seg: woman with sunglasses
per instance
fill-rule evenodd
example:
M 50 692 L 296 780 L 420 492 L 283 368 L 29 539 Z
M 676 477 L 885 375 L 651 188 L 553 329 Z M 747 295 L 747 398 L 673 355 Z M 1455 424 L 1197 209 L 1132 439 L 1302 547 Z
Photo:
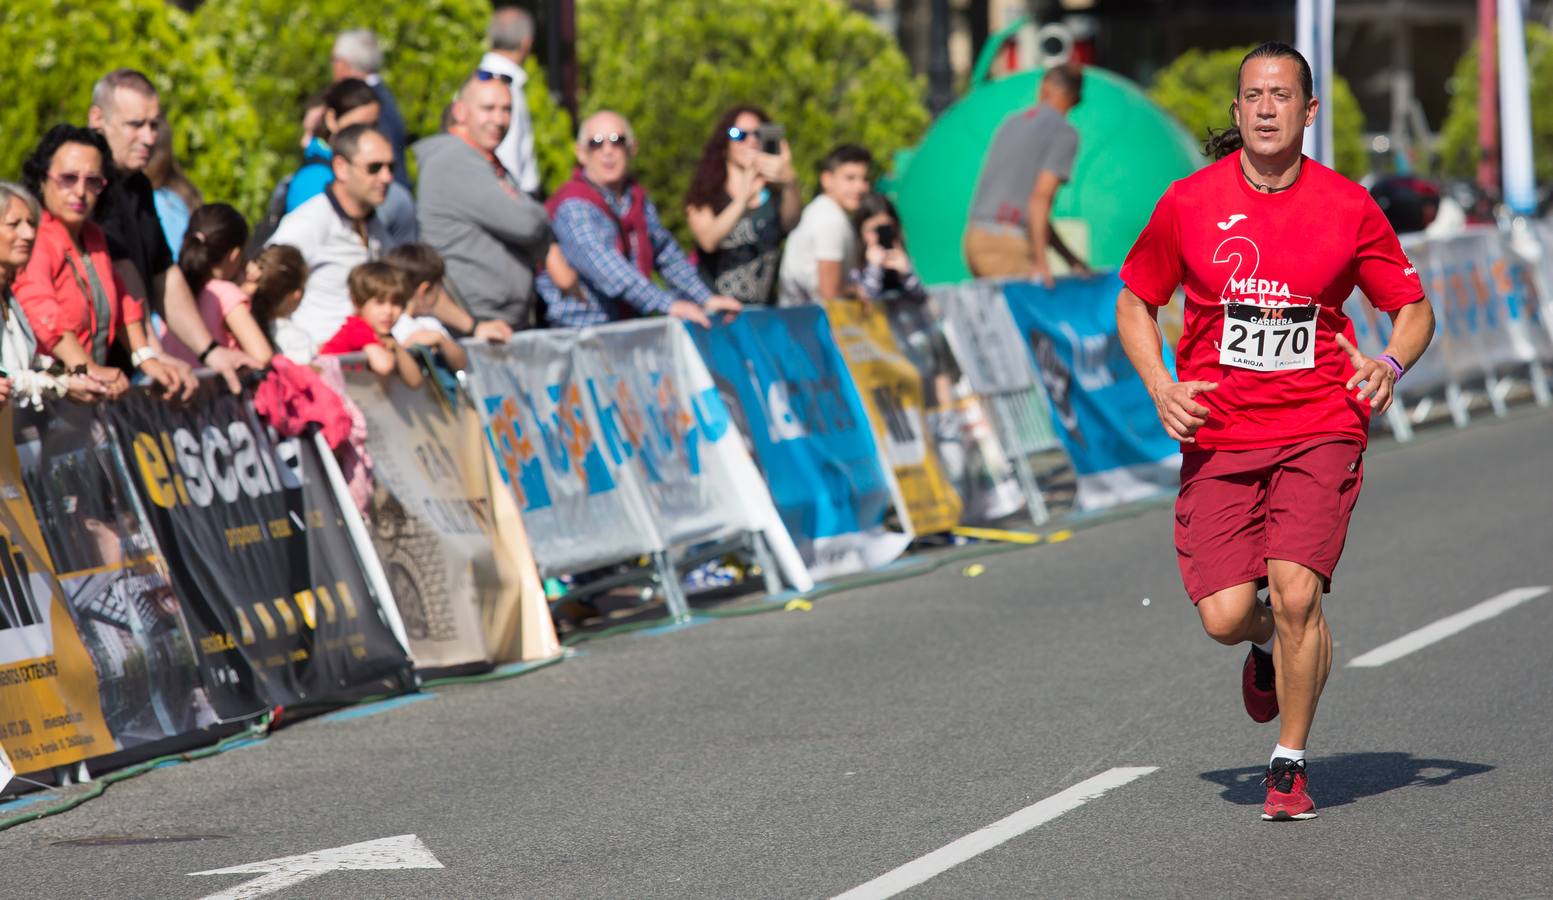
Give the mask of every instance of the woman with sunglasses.
M 37 237 L 41 214 L 39 203 L 29 191 L 14 183 L 0 180 L 0 323 L 0 404 L 15 399 L 25 406 L 39 406 L 43 400 L 69 396 L 77 400 L 91 401 L 105 392 L 97 382 L 84 376 L 69 376 L 57 365 L 54 371 L 43 371 L 44 364 L 37 354 L 37 340 L 30 323 L 11 291 L 17 276 L 28 263 Z
M 756 131 L 770 120 L 759 107 L 739 106 L 723 114 L 706 143 L 686 197 L 686 215 L 699 252 L 699 272 L 717 293 L 734 297 L 747 304 L 768 304 L 772 301 L 782 240 L 799 222 L 803 204 L 786 141 L 781 141 L 779 154 L 763 153 Z
M 116 340 L 127 343 L 134 366 L 165 387 L 172 373 L 147 343 L 142 303 L 127 293 L 112 264 L 105 236 L 91 218 L 108 180 L 104 173 L 110 152 L 104 138 L 94 130 L 62 124 L 49 129 L 22 167 L 26 189 L 42 199 L 43 210 L 30 258 L 15 280 L 14 293 L 35 334 L 38 351 L 62 363 L 65 370 L 96 383 L 110 400 L 124 394 L 130 383 L 124 371 L 106 364 L 108 349 Z

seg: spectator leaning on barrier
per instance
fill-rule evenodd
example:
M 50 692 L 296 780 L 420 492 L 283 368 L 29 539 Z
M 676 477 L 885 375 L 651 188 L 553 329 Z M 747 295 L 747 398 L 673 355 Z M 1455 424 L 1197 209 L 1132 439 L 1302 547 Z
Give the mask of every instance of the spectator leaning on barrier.
M 535 30 L 533 17 L 521 7 L 509 4 L 498 4 L 493 12 L 487 33 L 490 47 L 480 61 L 478 69 L 508 76 L 511 80 L 512 107 L 511 124 L 494 153 L 524 192 L 537 197 L 541 187 L 540 175 L 534 148 L 534 129 L 524 92 L 528 76 L 522 65 L 531 51 Z
M 353 125 L 379 126 L 382 107 L 377 96 L 365 82 L 358 79 L 348 79 L 334 83 L 323 95 L 323 111 L 316 128 L 316 133 L 305 149 L 303 166 L 288 180 L 285 209 L 287 214 L 322 191 L 335 178 L 331 162 L 333 154 L 328 142 L 336 132 Z M 419 232 L 414 200 L 409 189 L 396 180 L 392 183 L 378 212 L 388 236 L 387 248 L 418 240 Z M 396 173 L 400 163 L 396 160 Z
M 787 306 L 808 304 L 844 297 L 853 293 L 847 282 L 848 274 L 862 265 L 857 234 L 850 217 L 868 192 L 872 157 L 866 149 L 854 144 L 842 144 L 831 150 L 820 163 L 821 194 L 815 197 L 804 210 L 798 226 L 789 237 L 780 268 L 780 305 Z
M 440 305 L 451 305 L 442 286 L 446 273 L 443 258 L 432 248 L 423 242 L 399 246 L 386 254 L 384 260 L 402 271 L 409 280 L 412 288 L 405 312 L 393 327 L 392 334 L 402 345 L 426 347 L 440 354 L 449 368 L 456 372 L 467 367 L 467 353 L 452 337 L 446 326 L 435 314 Z
M 30 191 L 10 182 L 0 181 L 0 317 L 4 323 L 0 343 L 0 405 L 13 399 L 25 406 L 40 406 L 43 400 L 68 396 L 78 401 L 89 402 L 106 395 L 105 387 L 89 376 L 67 374 L 62 367 L 39 357 L 37 337 L 23 309 L 11 291 L 17 276 L 28 265 L 37 236 L 41 217 L 40 204 Z
M 380 105 L 380 115 L 376 124 L 392 145 L 395 164 L 395 179 L 406 188 L 410 187 L 405 159 L 405 151 L 410 142 L 407 127 L 394 96 L 380 76 L 383 60 L 383 54 L 374 31 L 367 29 L 355 29 L 343 32 L 336 38 L 331 55 L 331 68 L 334 80 L 359 79 L 371 87 Z
M 779 152 L 764 153 L 758 129 L 769 124 L 769 117 L 757 107 L 740 106 L 722 115 L 706 144 L 686 197 L 687 219 L 698 248 L 700 274 L 714 290 L 749 304 L 771 304 L 783 239 L 798 223 L 803 205 L 786 140 L 771 136 Z
M 197 294 L 202 316 L 214 339 L 227 347 L 246 350 L 254 346 L 264 350 L 264 333 L 252 314 L 250 299 L 237 282 L 242 278 L 245 270 L 242 254 L 249 237 L 249 227 L 242 215 L 230 205 L 218 203 L 202 207 L 192 215 L 181 253 L 179 265 L 191 287 Z M 186 360 L 193 360 L 195 354 L 172 334 L 163 334 L 163 344 L 168 353 Z M 273 354 L 248 352 L 263 364 Z
M 117 69 L 103 76 L 93 87 L 89 126 L 104 137 L 112 155 L 107 189 L 96 206 L 96 220 L 105 235 L 117 273 L 132 296 L 146 299 L 187 346 L 202 348 L 198 356 L 204 364 L 222 375 L 233 393 L 240 389 L 236 370 L 256 363 L 250 357 L 215 343 L 205 328 L 191 291 L 174 261 L 156 212 L 153 187 L 144 170 L 151 157 L 162 118 L 157 90 L 143 74 L 129 69 Z M 191 396 L 197 385 L 186 364 L 175 360 L 169 363 L 173 377 L 182 384 L 184 396 Z
M 964 244 L 968 266 L 975 277 L 1026 278 L 1052 285 L 1047 248 L 1054 249 L 1076 272 L 1087 273 L 1087 267 L 1063 242 L 1051 223 L 1051 210 L 1058 187 L 1069 180 L 1078 145 L 1078 133 L 1065 117 L 1082 99 L 1082 69 L 1072 65 L 1050 67 L 1040 82 L 1037 105 L 1006 120 L 999 128 L 988 151 L 972 201 Z
M 517 329 L 531 326 L 534 314 L 534 274 L 549 247 L 551 232 L 544 207 L 523 192 L 494 153 L 510 127 L 513 92 L 507 76 L 479 69 L 462 84 L 452 109 L 453 124 L 448 133 L 420 140 L 413 148 L 420 166 L 418 188 L 420 226 L 426 242 L 443 256 L 454 291 L 476 318 L 500 320 Z
M 413 290 L 409 275 L 386 261 L 379 260 L 365 263 L 352 269 L 348 278 L 348 290 L 354 313 L 346 318 L 334 336 L 320 348 L 320 355 L 339 355 L 364 352 L 369 369 L 382 376 L 398 375 L 411 387 L 418 387 L 422 379 L 419 364 L 392 335 L 392 327 L 403 316 Z
M 707 313 L 735 314 L 743 308 L 735 298 L 714 294 L 702 281 L 671 234 L 663 227 L 656 209 L 629 171 L 636 144 L 628 122 L 616 112 L 602 111 L 583 121 L 575 149 L 580 166 L 548 202 L 560 250 L 577 277 L 576 291 L 564 293 L 549 270 L 539 279 L 539 290 L 547 306 L 552 326 L 578 327 L 663 312 L 705 326 L 710 324 Z M 670 288 L 659 287 L 651 278 L 656 271 Z
M 257 338 L 241 329 L 234 329 L 234 335 L 244 350 L 267 366 L 276 353 L 277 332 L 283 328 L 297 328 L 288 318 L 300 304 L 308 275 L 308 266 L 300 250 L 288 244 L 267 246 L 252 260 L 246 264 L 241 288 L 249 300 L 249 310 L 259 331 Z M 301 340 L 292 343 L 306 343 L 305 333 Z
M 385 198 L 392 180 L 393 152 L 387 138 L 373 127 L 357 124 L 343 129 L 332 141 L 334 179 L 324 191 L 285 217 L 269 240 L 269 244 L 287 244 L 301 249 L 310 271 L 302 303 L 290 318 L 306 339 L 296 343 L 297 329 L 276 327 L 277 350 L 297 362 L 310 361 L 318 346 L 333 336 L 352 309 L 347 286 L 348 273 L 357 266 L 380 256 L 388 237 L 376 210 Z
M 164 118 L 158 125 L 156 143 L 146 167 L 145 172 L 153 187 L 154 206 L 166 240 L 173 253 L 176 263 L 191 213 L 204 204 L 199 190 L 188 178 L 173 152 L 171 131 Z
M 22 167 L 27 189 L 42 199 L 44 209 L 31 258 L 15 284 L 15 294 L 34 330 L 40 350 L 59 360 L 71 373 L 89 376 L 103 386 L 111 399 L 122 395 L 130 386 L 123 370 L 108 364 L 108 350 L 117 340 L 127 343 L 133 364 L 168 390 L 181 385 L 146 343 L 142 303 L 128 292 L 112 261 L 104 231 L 90 219 L 107 184 L 108 148 L 100 133 L 71 125 L 56 125 L 47 132 Z

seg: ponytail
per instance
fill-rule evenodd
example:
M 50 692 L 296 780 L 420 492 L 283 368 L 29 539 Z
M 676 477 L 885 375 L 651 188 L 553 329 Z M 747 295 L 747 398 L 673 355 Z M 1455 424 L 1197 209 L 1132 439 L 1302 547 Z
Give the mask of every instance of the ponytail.
M 230 205 L 218 203 L 200 207 L 192 214 L 180 249 L 178 265 L 190 287 L 190 291 L 197 297 L 213 277 L 213 268 L 235 250 L 245 246 L 249 236 L 249 227 L 242 215 Z
M 293 246 L 280 244 L 268 246 L 248 264 L 245 278 L 250 295 L 250 310 L 262 330 L 273 340 L 273 325 L 278 309 L 287 297 L 304 287 L 310 271 L 301 252 Z
M 1239 150 L 1243 145 L 1243 138 L 1238 127 L 1232 125 L 1225 129 L 1216 131 L 1210 128 L 1208 138 L 1204 144 L 1204 154 L 1215 161 L 1221 160 Z

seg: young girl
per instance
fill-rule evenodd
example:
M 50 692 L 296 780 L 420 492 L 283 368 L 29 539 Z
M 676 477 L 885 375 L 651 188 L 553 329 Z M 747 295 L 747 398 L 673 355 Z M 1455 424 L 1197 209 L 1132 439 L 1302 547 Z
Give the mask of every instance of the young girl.
M 279 346 L 277 331 L 290 324 L 289 317 L 300 305 L 309 270 L 301 251 L 291 245 L 277 244 L 265 248 L 253 259 L 247 263 L 241 291 L 249 298 L 248 313 L 257 329 L 257 337 L 250 333 L 248 338 L 239 340 L 242 349 L 262 363 L 268 364 Z M 304 334 L 302 344 L 311 346 Z M 311 359 L 292 360 L 304 364 Z
M 218 203 L 201 207 L 191 215 L 179 255 L 179 266 L 197 300 L 201 314 L 216 346 L 247 349 L 253 335 L 258 333 L 248 308 L 249 298 L 235 282 L 243 270 L 242 253 L 249 236 L 249 227 L 242 215 L 229 205 Z M 163 324 L 160 335 L 165 351 L 195 366 L 202 365 L 205 348 L 189 348 Z M 259 361 L 266 361 L 268 354 Z

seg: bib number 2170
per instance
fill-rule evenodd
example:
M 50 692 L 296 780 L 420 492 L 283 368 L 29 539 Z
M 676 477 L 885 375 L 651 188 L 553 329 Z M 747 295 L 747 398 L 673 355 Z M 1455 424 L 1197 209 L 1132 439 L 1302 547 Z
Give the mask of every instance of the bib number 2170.
M 1278 371 L 1312 368 L 1314 364 L 1314 344 L 1317 306 L 1267 307 L 1231 302 L 1224 305 L 1224 329 L 1220 347 L 1220 364 L 1259 371 Z

